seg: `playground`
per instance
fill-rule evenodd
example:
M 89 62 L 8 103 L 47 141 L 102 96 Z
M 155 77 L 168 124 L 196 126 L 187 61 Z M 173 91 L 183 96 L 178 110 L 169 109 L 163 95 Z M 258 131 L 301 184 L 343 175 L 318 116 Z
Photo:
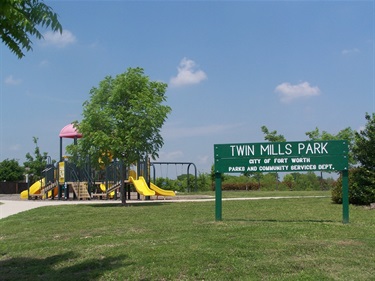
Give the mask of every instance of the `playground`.
M 130 167 L 124 167 L 120 161 L 113 160 L 110 164 L 100 169 L 93 169 L 88 162 L 84 166 L 79 167 L 71 161 L 69 156 L 63 155 L 63 139 L 73 139 L 75 145 L 78 139 L 83 137 L 72 124 L 68 124 L 61 130 L 59 135 L 60 141 L 60 160 L 57 164 L 48 163 L 43 172 L 43 177 L 30 186 L 20 194 L 21 199 L 50 199 L 67 200 L 71 199 L 80 200 L 103 199 L 119 199 L 122 187 L 128 200 L 135 199 L 139 200 L 162 199 L 170 198 L 176 196 L 174 191 L 161 188 L 151 181 L 150 171 L 153 171 L 154 180 L 155 182 L 155 165 L 170 164 L 172 163 L 157 162 L 151 163 L 149 159 L 141 160 Z M 192 164 L 195 169 L 195 186 L 197 174 L 194 163 L 188 163 L 180 162 L 181 165 L 188 165 L 187 172 Z M 124 179 L 121 178 L 125 175 Z

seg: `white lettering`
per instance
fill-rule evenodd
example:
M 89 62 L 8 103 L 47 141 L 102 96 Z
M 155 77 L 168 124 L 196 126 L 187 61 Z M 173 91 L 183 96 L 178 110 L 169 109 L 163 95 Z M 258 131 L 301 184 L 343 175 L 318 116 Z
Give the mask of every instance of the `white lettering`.
M 274 158 L 274 163 L 280 163 L 278 164 L 283 163 L 287 163 L 288 159 L 289 158 Z
M 302 143 L 298 143 L 298 154 L 328 154 L 327 148 L 326 147 L 328 143 L 327 142 L 323 143 L 319 143 L 318 142 L 314 143 L 308 143 L 306 148 L 305 144 Z
M 291 168 L 292 171 L 299 170 L 316 170 L 316 165 L 292 165 Z
M 310 163 L 310 158 L 291 158 L 292 163 Z
M 249 164 L 260 164 L 261 160 L 262 159 L 250 159 L 249 162 Z
M 254 155 L 254 145 L 231 145 L 231 156 L 247 156 Z
M 252 172 L 256 172 L 257 171 L 257 167 L 255 166 L 250 166 L 252 167 L 248 167 L 247 170 L 248 171 Z
M 305 150 L 305 145 L 302 143 L 298 143 L 298 154 L 301 154 L 301 152 L 304 148 Z
M 285 154 L 290 155 L 292 152 L 292 148 L 291 150 L 292 145 L 289 143 L 285 145 Z
M 326 142 L 321 148 L 321 154 L 325 153 L 328 154 L 328 150 L 327 152 L 326 147 L 328 143 Z
M 245 171 L 245 167 L 240 167 L 236 166 L 238 167 L 230 167 L 228 168 L 229 172 L 243 172 Z
M 333 165 L 331 164 L 320 164 L 319 166 L 318 164 L 318 169 L 321 170 L 334 170 Z
M 270 145 L 266 145 L 266 147 L 263 147 L 263 145 L 260 145 L 260 153 L 262 156 L 265 151 L 268 156 L 270 153 Z
M 261 166 L 259 167 L 259 171 L 286 171 L 288 170 L 288 166 L 286 165 L 282 165 L 278 166 Z

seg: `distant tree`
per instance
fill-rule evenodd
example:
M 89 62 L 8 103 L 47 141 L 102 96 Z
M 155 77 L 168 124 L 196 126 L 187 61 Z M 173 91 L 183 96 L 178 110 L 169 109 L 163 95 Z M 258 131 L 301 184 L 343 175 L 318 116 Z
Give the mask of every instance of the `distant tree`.
M 42 172 L 46 167 L 47 163 L 48 153 L 46 152 L 41 153 L 38 144 L 38 139 L 37 137 L 33 137 L 33 141 L 35 145 L 34 156 L 33 156 L 29 153 L 26 154 L 26 162 L 24 162 L 24 167 L 28 169 L 28 173 L 33 176 L 33 180 L 36 181 L 42 178 L 43 177 Z
M 277 135 L 277 131 L 275 130 L 271 132 L 269 130 L 266 126 L 262 126 L 261 129 L 265 136 L 264 135 L 264 139 L 270 142 L 285 142 L 286 140 L 286 138 L 282 135 L 281 134 Z M 276 171 L 275 175 L 276 179 L 276 189 L 278 189 L 279 179 L 279 175 Z
M 198 177 L 198 187 L 199 191 L 207 191 L 211 190 L 210 178 L 210 174 L 208 173 L 200 173 Z
M 277 136 L 277 131 L 275 130 L 271 132 L 269 130 L 266 126 L 262 126 L 261 129 L 265 136 L 264 135 L 264 139 L 270 142 L 285 142 L 286 140 L 284 136 L 280 134 L 278 135 Z
M 24 177 L 24 168 L 20 166 L 17 160 L 13 159 L 9 160 L 10 159 L 6 159 L 1 162 L 0 163 L 0 181 L 19 181 L 23 179 Z
M 289 190 L 293 190 L 293 188 L 294 178 L 292 174 L 286 174 L 283 179 L 283 182 L 288 186 Z
M 56 31 L 62 32 L 62 27 L 58 20 L 58 15 L 53 12 L 52 8 L 43 3 L 43 1 L 35 0 L 0 0 L 0 36 L 2 40 L 18 58 L 22 58 L 24 55 L 23 48 L 27 51 L 32 50 L 32 42 L 30 37 L 34 36 L 38 39 L 44 38 L 42 34 L 38 29 L 38 26 L 45 28 L 51 27 L 52 31 L 58 32 Z
M 312 131 L 304 133 L 308 136 L 309 140 L 317 141 L 320 140 L 326 141 L 331 140 L 344 140 L 348 141 L 349 151 L 348 156 L 349 164 L 354 165 L 356 162 L 353 155 L 353 149 L 355 132 L 349 127 L 346 128 L 341 130 L 336 134 L 332 134 L 325 131 L 320 132 L 320 131 L 317 127 Z
M 76 145 L 67 146 L 67 150 L 73 155 L 73 159 L 90 159 L 93 166 L 98 167 L 102 164 L 107 165 L 114 159 L 118 159 L 126 166 L 150 156 L 154 159 L 158 156 L 158 152 L 164 143 L 160 132 L 162 126 L 171 110 L 169 106 L 165 105 L 167 84 L 157 81 L 151 81 L 142 68 L 129 68 L 127 71 L 114 77 L 108 76 L 90 91 L 91 98 L 84 103 L 83 118 L 79 124 L 75 121 L 75 126 L 83 136 Z M 125 197 L 122 191 L 121 198 L 125 205 Z

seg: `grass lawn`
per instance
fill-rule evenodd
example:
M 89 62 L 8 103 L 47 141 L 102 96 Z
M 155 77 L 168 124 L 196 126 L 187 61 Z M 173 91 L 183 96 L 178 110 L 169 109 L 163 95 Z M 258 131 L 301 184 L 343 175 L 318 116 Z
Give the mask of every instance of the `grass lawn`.
M 52 206 L 32 210 L 0 220 L 0 280 L 208 280 L 375 280 L 375 211 L 362 207 L 350 206 L 350 224 L 342 224 L 342 205 L 331 204 L 331 198 L 302 198 L 243 201 L 223 201 L 223 222 L 214 222 L 215 202 L 199 202 L 169 203 L 164 201 L 135 204 L 124 207 L 116 204 Z

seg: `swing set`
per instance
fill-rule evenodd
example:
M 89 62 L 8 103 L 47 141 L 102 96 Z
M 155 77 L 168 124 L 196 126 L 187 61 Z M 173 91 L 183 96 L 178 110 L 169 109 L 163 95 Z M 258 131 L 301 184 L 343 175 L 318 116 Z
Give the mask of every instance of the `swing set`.
M 163 165 L 164 167 L 166 164 L 167 172 L 168 175 L 168 169 L 169 165 L 175 165 L 176 169 L 176 177 L 177 175 L 177 166 L 180 165 L 181 165 L 181 170 L 182 170 L 184 165 L 187 165 L 186 174 L 187 172 L 187 182 L 188 190 L 186 191 L 190 192 L 190 175 L 189 171 L 191 166 L 195 167 L 194 168 L 194 191 L 197 192 L 197 170 L 196 165 L 192 162 L 150 162 L 150 169 L 152 166 L 153 170 L 153 179 L 155 183 L 156 175 L 156 170 L 155 166 L 158 165 L 160 165 L 161 170 Z

